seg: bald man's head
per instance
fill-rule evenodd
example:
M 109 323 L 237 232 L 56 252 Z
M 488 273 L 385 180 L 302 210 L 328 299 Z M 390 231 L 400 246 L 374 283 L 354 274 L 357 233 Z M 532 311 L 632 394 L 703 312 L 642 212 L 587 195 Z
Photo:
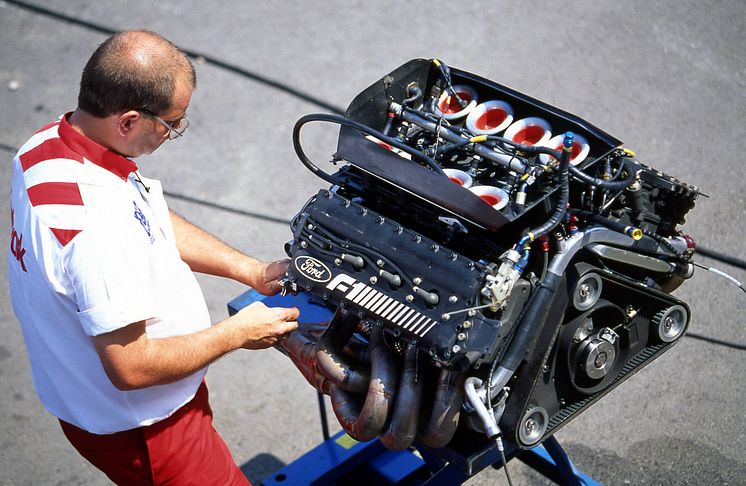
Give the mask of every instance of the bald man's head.
M 121 32 L 113 35 L 98 47 L 89 60 L 84 69 L 81 80 L 78 102 L 79 108 L 97 117 L 101 118 L 128 110 L 146 110 L 155 114 L 163 113 L 171 104 L 176 84 L 183 83 L 192 88 L 196 87 L 196 77 L 194 69 L 187 55 L 165 38 L 153 32 L 138 30 Z

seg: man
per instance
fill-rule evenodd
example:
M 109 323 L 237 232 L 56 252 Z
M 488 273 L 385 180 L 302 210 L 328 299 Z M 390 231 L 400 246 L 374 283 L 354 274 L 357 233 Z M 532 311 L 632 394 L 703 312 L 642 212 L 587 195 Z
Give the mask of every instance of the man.
M 77 109 L 34 134 L 14 158 L 11 203 L 11 241 L 8 264 L 12 303 L 27 344 L 35 387 L 44 406 L 59 419 L 65 435 L 81 454 L 118 484 L 247 484 L 224 442 L 213 428 L 204 377 L 207 365 L 232 350 L 265 348 L 276 344 L 297 326 L 298 309 L 271 309 L 255 303 L 232 317 L 211 326 L 205 303 L 192 271 L 228 277 L 248 285 L 267 295 L 276 293 L 287 262 L 261 262 L 242 254 L 167 209 L 159 182 L 141 177 L 132 158 L 151 153 L 167 140 L 182 136 L 188 125 L 186 113 L 196 81 L 194 69 L 187 56 L 163 37 L 148 31 L 128 31 L 111 36 L 94 53 L 83 71 Z

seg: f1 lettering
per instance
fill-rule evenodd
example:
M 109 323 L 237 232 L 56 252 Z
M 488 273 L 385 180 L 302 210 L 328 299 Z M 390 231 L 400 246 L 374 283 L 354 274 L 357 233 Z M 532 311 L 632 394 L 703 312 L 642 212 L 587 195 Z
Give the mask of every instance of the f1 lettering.
M 27 273 L 27 269 L 23 260 L 26 250 L 22 246 L 22 234 L 17 232 L 14 226 L 14 211 L 11 207 L 11 222 L 12 230 L 10 244 L 10 250 L 12 254 L 16 259 L 19 263 L 23 271 Z

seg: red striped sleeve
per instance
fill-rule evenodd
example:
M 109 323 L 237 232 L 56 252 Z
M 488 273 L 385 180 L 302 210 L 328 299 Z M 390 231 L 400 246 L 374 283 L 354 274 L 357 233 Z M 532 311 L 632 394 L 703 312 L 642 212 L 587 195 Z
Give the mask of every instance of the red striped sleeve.
M 48 182 L 35 185 L 27 189 L 29 200 L 33 206 L 48 204 L 79 205 L 83 205 L 83 203 L 79 188 L 76 183 L 54 182 Z
M 83 157 L 69 148 L 60 138 L 53 138 L 43 142 L 36 147 L 26 152 L 20 156 L 20 161 L 24 171 L 37 164 L 46 160 L 61 158 L 74 160 L 82 164 L 83 162 Z
M 55 236 L 63 247 L 67 245 L 75 236 L 81 232 L 81 230 L 75 229 L 66 229 L 50 228 L 51 231 Z

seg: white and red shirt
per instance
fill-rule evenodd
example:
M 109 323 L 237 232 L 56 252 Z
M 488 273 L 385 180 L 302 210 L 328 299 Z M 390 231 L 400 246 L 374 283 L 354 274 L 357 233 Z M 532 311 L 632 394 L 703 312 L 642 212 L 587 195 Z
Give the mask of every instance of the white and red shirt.
M 210 327 L 210 319 L 198 282 L 180 257 L 160 183 L 150 178 L 137 182 L 135 162 L 108 150 L 74 130 L 67 121 L 69 114 L 33 135 L 14 158 L 11 200 L 11 239 L 8 264 L 12 306 L 20 322 L 28 350 L 34 383 L 41 401 L 52 414 L 90 432 L 102 435 L 154 423 L 170 415 L 194 396 L 206 369 L 176 382 L 132 391 L 116 390 L 105 373 L 91 338 L 145 319 L 148 338 L 158 338 L 192 333 Z

